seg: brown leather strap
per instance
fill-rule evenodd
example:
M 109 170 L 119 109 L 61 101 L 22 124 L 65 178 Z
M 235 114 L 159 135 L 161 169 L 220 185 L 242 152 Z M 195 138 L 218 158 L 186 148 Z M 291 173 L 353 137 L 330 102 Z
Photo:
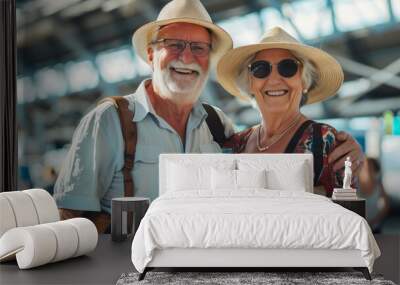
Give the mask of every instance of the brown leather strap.
M 134 164 L 136 147 L 137 141 L 137 127 L 135 122 L 133 122 L 134 111 L 128 110 L 129 103 L 124 97 L 120 96 L 115 96 L 111 97 L 108 97 L 99 102 L 99 104 L 105 101 L 111 101 L 116 108 L 118 113 L 125 147 L 124 150 L 124 165 L 122 170 L 124 178 L 124 197 L 134 197 L 134 183 L 133 178 L 131 174 Z M 132 233 L 133 219 L 133 213 L 129 212 L 127 215 L 127 229 L 128 233 Z
M 124 153 L 124 166 L 122 170 L 124 178 L 124 197 L 130 197 L 134 196 L 134 184 L 131 172 L 133 168 L 135 156 L 136 147 L 137 139 L 137 129 L 136 124 L 133 120 L 134 112 L 128 109 L 129 103 L 124 97 L 120 96 L 115 96 L 111 97 L 108 97 L 99 102 L 101 103 L 105 101 L 111 101 L 117 109 L 120 121 L 123 138 L 125 146 Z

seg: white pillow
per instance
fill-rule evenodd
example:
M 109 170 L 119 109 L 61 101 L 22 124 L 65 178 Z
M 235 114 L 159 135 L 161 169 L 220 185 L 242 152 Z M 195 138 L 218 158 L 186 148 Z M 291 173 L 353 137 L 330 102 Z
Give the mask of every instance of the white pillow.
M 267 181 L 266 170 L 264 169 L 262 170 L 236 170 L 236 174 L 237 188 L 267 188 Z
M 221 160 L 215 161 L 210 164 L 210 161 L 205 158 L 203 161 L 187 159 L 177 160 L 173 162 L 168 162 L 167 191 L 203 190 L 212 190 L 211 181 L 211 172 L 212 168 L 219 169 L 224 169 L 231 170 L 235 168 L 235 160 Z
M 211 189 L 211 178 L 210 180 L 211 172 L 211 167 L 203 166 L 204 167 L 194 166 L 187 166 L 180 164 L 170 163 L 169 167 L 168 185 L 168 190 L 173 191 L 181 191 L 197 189 Z
M 267 185 L 266 180 L 266 170 L 228 170 L 218 169 L 212 168 L 211 172 L 212 174 L 212 190 L 238 190 L 242 188 L 266 188 Z
M 236 190 L 236 170 L 224 169 L 220 169 L 212 168 L 211 173 L 212 189 L 215 190 L 223 189 L 226 190 Z
M 306 164 L 304 163 L 296 163 L 289 169 L 285 168 L 281 168 L 269 169 L 267 172 L 267 188 L 275 190 L 301 191 L 306 192 L 307 187 L 308 183 L 305 170 Z
M 308 185 L 312 183 L 307 177 L 307 173 L 310 173 L 307 170 L 307 163 L 304 161 L 282 160 L 268 161 L 256 159 L 254 160 L 238 160 L 238 166 L 239 170 L 243 170 L 254 171 L 262 169 L 266 169 L 266 176 L 267 186 L 266 188 L 274 190 L 306 191 L 308 189 Z

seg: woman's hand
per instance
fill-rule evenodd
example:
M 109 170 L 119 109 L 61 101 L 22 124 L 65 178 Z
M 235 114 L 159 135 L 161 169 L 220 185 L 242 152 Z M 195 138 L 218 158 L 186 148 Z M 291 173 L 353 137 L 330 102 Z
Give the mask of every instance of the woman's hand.
M 352 163 L 352 169 L 353 177 L 358 177 L 364 161 L 365 160 L 365 156 L 360 146 L 356 140 L 349 134 L 345 132 L 341 131 L 336 134 L 336 140 L 338 141 L 338 145 L 332 152 L 329 156 L 328 161 L 330 164 L 333 163 L 333 169 L 335 172 L 343 168 L 345 160 L 349 156 Z

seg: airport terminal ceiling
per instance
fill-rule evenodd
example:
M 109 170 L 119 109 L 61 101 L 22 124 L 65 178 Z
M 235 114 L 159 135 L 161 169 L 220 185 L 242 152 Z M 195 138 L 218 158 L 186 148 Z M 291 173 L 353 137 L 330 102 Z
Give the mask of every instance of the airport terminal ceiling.
M 149 0 L 17 0 L 18 92 L 19 108 L 36 109 L 61 106 L 69 110 L 78 102 L 86 102 L 76 109 L 70 111 L 78 116 L 103 96 L 128 94 L 135 90 L 139 81 L 149 75 L 148 67 L 137 59 L 131 45 L 132 32 L 145 23 L 155 19 L 159 11 L 168 1 Z M 282 26 L 300 40 L 312 44 L 329 52 L 339 60 L 345 72 L 345 84 L 334 98 L 326 102 L 305 107 L 305 112 L 312 118 L 346 118 L 370 115 L 380 115 L 386 110 L 400 111 L 400 0 L 300 0 L 296 1 L 270 0 L 202 0 L 212 18 L 232 35 L 235 46 L 256 42 L 267 28 L 277 25 Z M 232 99 L 216 82 L 215 75 L 211 74 L 210 81 L 203 95 L 204 100 L 221 107 L 239 124 L 248 125 L 257 121 L 257 112 L 247 104 Z

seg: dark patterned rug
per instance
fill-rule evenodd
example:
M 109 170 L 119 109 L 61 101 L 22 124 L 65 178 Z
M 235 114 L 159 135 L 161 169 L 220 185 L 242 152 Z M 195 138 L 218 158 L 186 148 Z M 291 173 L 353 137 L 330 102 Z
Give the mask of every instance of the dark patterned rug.
M 161 285 L 168 284 L 176 285 L 197 284 L 230 285 L 235 284 L 239 285 L 252 284 L 282 284 L 286 285 L 299 284 L 326 284 L 330 285 L 361 284 L 376 284 L 395 285 L 393 281 L 384 280 L 382 276 L 372 274 L 373 281 L 366 280 L 361 272 L 148 272 L 144 280 L 138 281 L 139 273 L 132 273 L 122 274 L 116 285 L 153 284 Z

